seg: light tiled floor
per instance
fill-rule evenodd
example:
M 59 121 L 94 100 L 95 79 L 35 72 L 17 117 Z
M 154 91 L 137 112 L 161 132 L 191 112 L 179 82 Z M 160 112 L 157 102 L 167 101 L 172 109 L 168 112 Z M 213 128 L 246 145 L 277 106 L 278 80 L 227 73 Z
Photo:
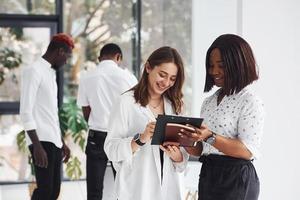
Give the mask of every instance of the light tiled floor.
M 77 181 L 75 182 L 63 182 L 62 184 L 60 200 L 65 200 L 69 199 L 76 200 L 82 200 L 86 199 L 85 195 L 86 191 L 85 186 L 85 181 Z M 11 185 L 1 186 L 0 193 L 0 200 L 28 200 L 30 199 L 29 195 L 28 186 L 27 184 L 19 184 L 15 185 Z
M 60 199 L 58 200 L 86 200 L 86 184 L 85 180 L 81 181 L 64 181 L 61 186 Z M 29 195 L 28 184 L 17 184 L 13 185 L 0 185 L 0 200 L 30 200 Z M 106 169 L 104 184 L 103 200 L 115 200 L 114 196 L 112 195 L 113 187 L 113 176 L 112 172 L 110 168 Z
M 62 183 L 61 191 L 60 196 L 60 200 L 86 200 L 86 181 L 67 181 Z M 190 200 L 194 200 L 195 193 L 197 189 L 198 180 L 200 167 L 200 162 L 189 162 L 186 170 L 184 174 L 184 185 L 186 189 L 185 194 L 184 193 L 185 199 Z M 28 184 L 17 184 L 15 185 L 0 185 L 0 200 L 29 200 Z M 106 170 L 104 186 L 103 200 L 116 200 L 112 194 L 113 188 L 113 177 L 112 172 L 110 168 Z M 185 198 L 189 192 L 189 198 Z

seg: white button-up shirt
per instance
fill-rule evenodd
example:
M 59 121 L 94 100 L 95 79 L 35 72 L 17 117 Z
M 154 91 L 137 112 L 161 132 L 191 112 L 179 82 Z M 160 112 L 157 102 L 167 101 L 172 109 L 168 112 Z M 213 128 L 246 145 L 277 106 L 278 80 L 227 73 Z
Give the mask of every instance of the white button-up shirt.
M 137 83 L 137 79 L 131 74 L 127 71 L 119 67 L 114 61 L 110 60 L 105 60 L 100 62 L 97 68 L 87 72 L 80 80 L 78 93 L 77 104 L 80 106 L 90 106 L 91 110 L 88 122 L 89 128 L 93 130 L 101 131 L 106 132 L 107 128 L 108 119 L 112 108 L 112 106 L 122 93 L 128 90 L 132 87 Z
M 22 73 L 21 82 L 20 116 L 25 130 L 36 130 L 37 135 L 40 141 L 44 141 L 51 142 L 60 149 L 62 146 L 61 133 L 59 125 L 58 110 L 57 88 L 56 77 L 56 72 L 47 61 L 42 58 L 40 58 L 31 66 L 23 69 Z M 31 141 L 27 135 L 26 136 L 27 144 L 31 145 Z
M 225 137 L 230 138 L 238 138 L 247 148 L 252 154 L 254 158 L 258 158 L 260 154 L 259 149 L 263 132 L 264 116 L 264 107 L 262 102 L 257 96 L 252 93 L 248 87 L 246 87 L 238 93 L 233 95 L 225 96 L 222 100 L 218 106 L 217 101 L 218 95 L 220 90 L 216 91 L 213 95 L 205 99 L 202 105 L 201 115 L 204 119 L 204 123 L 208 126 L 210 130 Z M 223 153 L 219 151 L 215 148 L 207 143 L 203 142 L 203 155 L 214 154 L 218 154 L 223 155 Z
M 164 152 L 163 175 L 163 179 L 161 179 L 161 166 L 159 145 L 151 145 L 151 141 L 147 143 L 134 153 L 132 153 L 131 142 L 135 134 L 142 133 L 149 122 L 156 120 L 153 114 L 148 106 L 144 107 L 134 101 L 133 91 L 129 91 L 122 95 L 119 102 L 113 108 L 108 127 L 108 134 L 104 145 L 104 149 L 110 161 L 112 161 L 117 172 L 115 182 L 115 188 L 118 200 L 179 200 L 183 199 L 181 195 L 183 190 L 180 179 L 182 178 L 179 172 L 183 172 L 188 161 L 188 153 L 182 148 L 184 160 L 180 163 L 174 163 Z M 164 98 L 164 112 L 167 114 L 175 114 L 170 101 Z

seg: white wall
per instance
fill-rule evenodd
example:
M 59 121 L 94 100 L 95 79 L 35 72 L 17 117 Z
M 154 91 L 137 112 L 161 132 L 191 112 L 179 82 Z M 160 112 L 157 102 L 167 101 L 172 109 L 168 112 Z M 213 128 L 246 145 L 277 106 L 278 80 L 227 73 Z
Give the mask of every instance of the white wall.
M 300 28 L 299 24 L 300 18 L 299 11 L 300 5 L 300 1 L 296 0 L 275 1 L 269 0 L 254 0 L 243 2 L 243 36 L 251 43 L 256 55 L 257 60 L 260 67 L 260 74 L 261 78 L 257 85 L 257 89 L 265 103 L 267 114 L 265 125 L 265 132 L 262 146 L 263 158 L 257 162 L 261 178 L 262 186 L 261 199 L 281 199 L 295 200 L 300 198 L 300 193 L 298 181 L 300 177 L 299 146 L 300 133 L 297 126 L 300 122 L 300 99 L 300 91 L 298 87 L 300 84 L 300 63 L 298 59 L 300 58 Z
M 300 199 L 300 193 L 298 181 L 300 177 L 300 156 L 297 154 L 300 153 L 300 132 L 297 127 L 300 122 L 300 76 L 300 0 L 253 0 L 249 1 L 243 0 L 194 0 L 193 14 L 194 18 L 193 27 L 193 60 L 195 73 L 194 74 L 194 83 L 193 92 L 195 95 L 193 103 L 193 110 L 195 115 L 199 113 L 199 102 L 202 102 L 204 96 L 202 92 L 204 83 L 204 63 L 205 53 L 214 38 L 220 34 L 228 32 L 239 34 L 247 40 L 253 48 L 260 70 L 260 80 L 253 86 L 264 101 L 267 114 L 265 124 L 265 131 L 262 146 L 262 158 L 254 163 L 261 179 L 261 191 L 260 200 L 293 200 Z M 197 89 L 200 85 L 200 91 Z
M 205 73 L 205 62 L 206 52 L 208 48 L 217 36 L 221 34 L 228 33 L 237 33 L 237 0 L 193 0 L 193 4 L 192 33 L 192 47 L 193 51 L 192 55 L 193 73 L 193 79 L 192 90 L 193 88 L 192 114 L 199 117 L 201 104 L 207 94 L 203 94 L 204 87 Z

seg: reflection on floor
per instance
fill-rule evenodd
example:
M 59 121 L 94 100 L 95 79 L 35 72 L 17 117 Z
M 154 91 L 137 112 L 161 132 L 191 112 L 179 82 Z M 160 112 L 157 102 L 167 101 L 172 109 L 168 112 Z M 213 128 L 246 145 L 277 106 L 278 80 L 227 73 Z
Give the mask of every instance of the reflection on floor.
M 184 196 L 184 200 L 196 200 L 197 185 L 198 181 L 200 166 L 199 162 L 189 162 L 188 166 L 184 174 L 184 183 L 186 190 Z M 86 185 L 85 181 L 67 181 L 62 183 L 61 193 L 60 200 L 86 200 Z M 26 184 L 18 184 L 14 185 L 0 185 L 0 200 L 29 200 L 28 185 Z M 113 177 L 112 172 L 109 167 L 106 171 L 105 178 L 103 200 L 115 200 L 113 193 Z

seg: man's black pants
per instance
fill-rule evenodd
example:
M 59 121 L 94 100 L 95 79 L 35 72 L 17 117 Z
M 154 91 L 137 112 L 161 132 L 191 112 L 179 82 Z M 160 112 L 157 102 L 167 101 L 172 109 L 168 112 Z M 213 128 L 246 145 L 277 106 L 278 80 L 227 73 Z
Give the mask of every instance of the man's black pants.
M 104 143 L 107 133 L 105 132 L 97 131 L 93 130 L 89 130 L 89 134 L 86 149 L 86 153 L 87 159 L 86 163 L 87 185 L 87 200 L 101 200 L 103 195 L 103 185 L 105 172 L 107 165 L 108 159 L 104 151 Z M 113 172 L 114 178 L 116 173 L 112 165 Z
M 34 166 L 37 187 L 34 191 L 31 200 L 56 200 L 58 197 L 60 192 L 61 180 L 61 174 L 62 154 L 62 150 L 54 145 L 53 143 L 49 142 L 41 142 L 42 145 L 47 154 L 48 161 L 48 165 L 47 168 L 42 168 L 35 165 Z M 34 163 L 35 163 L 35 159 L 33 156 L 33 145 L 30 145 L 29 148 L 32 156 L 33 162 Z

